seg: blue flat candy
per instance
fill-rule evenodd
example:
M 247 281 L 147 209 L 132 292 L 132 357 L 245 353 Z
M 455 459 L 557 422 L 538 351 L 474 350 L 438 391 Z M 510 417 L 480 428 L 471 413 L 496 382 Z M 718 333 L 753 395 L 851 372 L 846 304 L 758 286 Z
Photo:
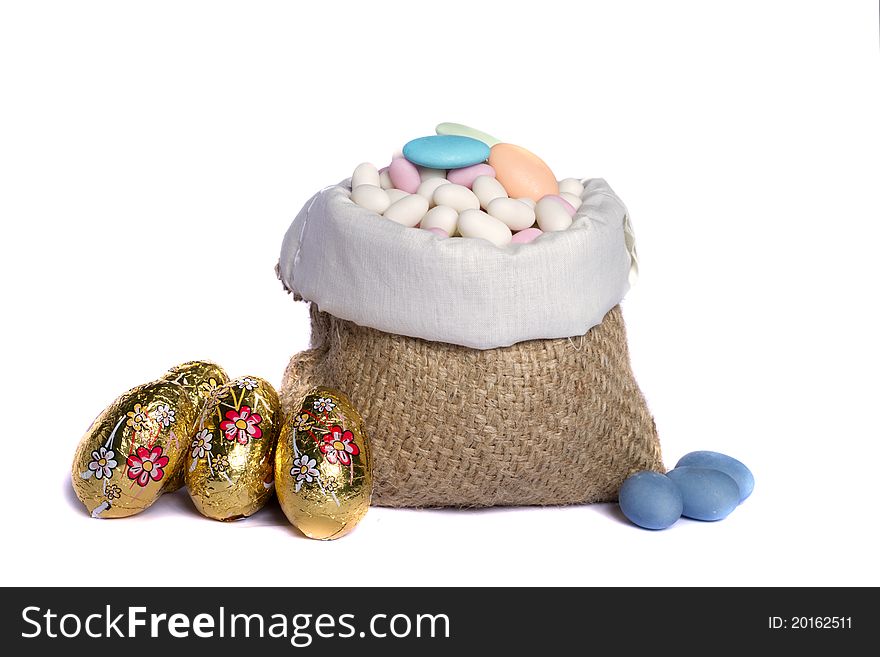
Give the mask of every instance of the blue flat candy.
M 721 453 L 710 451 L 696 451 L 687 454 L 678 461 L 676 468 L 683 466 L 689 466 L 713 469 L 723 472 L 732 478 L 738 484 L 740 503 L 752 493 L 755 482 L 752 473 L 742 462 Z
M 680 466 L 667 473 L 667 477 L 675 483 L 681 491 L 683 503 L 682 515 L 689 518 L 705 521 L 716 521 L 725 518 L 738 506 L 740 497 L 739 488 L 733 478 L 721 471 L 712 469 L 688 466 Z
M 665 529 L 673 524 L 680 518 L 683 508 L 682 495 L 676 484 L 662 474 L 651 471 L 642 471 L 632 475 L 623 482 L 618 495 L 620 508 L 624 515 L 632 522 L 641 527 L 654 530 Z
M 479 140 L 468 137 L 456 135 L 433 135 L 415 139 L 407 143 L 403 149 L 403 155 L 410 162 L 425 167 L 439 169 L 453 169 L 466 167 L 483 162 L 489 157 L 490 149 L 488 145 Z

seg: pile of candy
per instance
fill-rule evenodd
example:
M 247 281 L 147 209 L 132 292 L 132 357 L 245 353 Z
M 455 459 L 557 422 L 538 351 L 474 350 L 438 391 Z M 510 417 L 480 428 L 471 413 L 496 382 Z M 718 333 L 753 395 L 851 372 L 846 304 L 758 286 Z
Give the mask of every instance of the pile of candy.
M 560 231 L 568 228 L 582 202 L 584 187 L 580 180 L 571 177 L 558 181 L 552 171 L 539 157 L 519 146 L 503 143 L 484 133 L 460 124 L 442 123 L 436 127 L 437 134 L 412 140 L 405 145 L 400 156 L 394 157 L 390 165 L 380 170 L 371 163 L 362 163 L 355 168 L 351 180 L 351 200 L 358 205 L 405 226 L 428 230 L 443 238 L 458 236 L 485 239 L 498 246 L 531 242 L 545 232 Z
M 361 416 L 342 392 L 318 386 L 306 393 L 293 415 L 285 416 L 277 393 L 269 382 L 253 375 L 231 379 L 219 365 L 208 361 L 193 361 L 173 367 L 161 379 L 133 388 L 119 397 L 97 417 L 80 442 L 72 464 L 72 484 L 77 496 L 93 518 L 126 518 L 148 509 L 163 493 L 175 491 L 185 485 L 195 508 L 206 517 L 221 521 L 237 520 L 257 513 L 275 493 L 288 520 L 308 537 L 323 540 L 339 538 L 353 529 L 368 510 L 372 492 L 372 463 Z
M 745 465 L 732 457 L 713 451 L 698 451 L 687 454 L 678 461 L 675 468 L 664 475 L 658 472 L 646 471 L 635 473 L 625 480 L 619 492 L 619 502 L 621 510 L 630 521 L 641 527 L 649 529 L 665 529 L 673 524 L 682 516 L 703 521 L 716 521 L 725 518 L 753 492 L 755 478 Z

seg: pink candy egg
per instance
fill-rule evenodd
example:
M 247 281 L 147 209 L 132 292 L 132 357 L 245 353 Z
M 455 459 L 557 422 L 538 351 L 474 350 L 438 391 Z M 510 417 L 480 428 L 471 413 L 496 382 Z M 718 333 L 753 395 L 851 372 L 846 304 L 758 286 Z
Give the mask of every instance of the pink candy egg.
M 551 199 L 559 203 L 568 212 L 569 216 L 574 217 L 576 210 L 573 205 L 566 200 L 560 196 L 556 195 L 547 195 L 543 198 Z
M 447 178 L 451 183 L 461 185 L 471 189 L 474 181 L 479 176 L 489 176 L 495 179 L 496 173 L 493 167 L 485 163 L 481 163 L 462 168 L 449 170 L 447 174 Z
M 389 174 L 394 187 L 411 194 L 415 194 L 421 182 L 420 174 L 416 166 L 404 158 L 394 158 L 388 168 Z
M 529 228 L 524 230 L 519 231 L 513 235 L 511 243 L 518 244 L 523 244 L 531 242 L 544 233 L 539 228 Z
M 441 238 L 445 238 L 449 237 L 447 232 L 438 227 L 431 227 L 431 228 L 424 229 L 435 234 L 441 237 Z

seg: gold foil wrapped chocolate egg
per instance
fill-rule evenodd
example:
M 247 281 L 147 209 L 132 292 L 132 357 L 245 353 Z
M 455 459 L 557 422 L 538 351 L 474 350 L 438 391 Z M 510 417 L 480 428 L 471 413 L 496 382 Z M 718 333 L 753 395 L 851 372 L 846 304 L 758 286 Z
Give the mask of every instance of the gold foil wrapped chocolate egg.
M 165 380 L 174 381 L 182 385 L 189 396 L 195 410 L 196 422 L 215 393 L 223 385 L 229 381 L 229 377 L 221 367 L 213 362 L 196 360 L 187 362 L 171 368 L 162 378 Z M 181 465 L 172 473 L 165 492 L 173 492 L 185 486 L 185 474 L 186 466 L 182 460 Z M 192 437 L 195 433 L 195 426 L 193 426 L 187 436 Z
M 344 394 L 336 390 L 318 387 L 308 391 L 296 413 L 286 419 L 278 444 L 275 460 L 275 475 L 276 491 L 284 513 L 292 524 L 310 538 L 326 540 L 339 538 L 352 530 L 368 511 L 372 493 L 372 463 L 369 445 L 361 416 Z
M 99 415 L 81 440 L 75 455 L 72 468 L 72 483 L 78 498 L 94 518 L 113 518 L 133 515 L 149 507 L 168 486 L 172 472 L 179 466 L 189 444 L 189 432 L 195 421 L 193 406 L 184 388 L 176 382 L 161 380 L 134 388 L 121 396 Z
M 257 377 L 245 376 L 233 380 L 219 387 L 199 419 L 190 443 L 185 474 L 187 489 L 197 509 L 207 517 L 222 521 L 235 520 L 252 515 L 268 501 L 273 491 L 273 459 L 276 442 L 283 420 L 278 395 L 270 383 Z

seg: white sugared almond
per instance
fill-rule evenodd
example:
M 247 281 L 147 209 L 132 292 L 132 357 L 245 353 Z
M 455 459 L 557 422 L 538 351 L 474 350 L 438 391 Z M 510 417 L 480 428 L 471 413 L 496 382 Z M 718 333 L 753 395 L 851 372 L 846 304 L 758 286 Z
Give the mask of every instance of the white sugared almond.
M 458 230 L 462 237 L 479 238 L 487 240 L 497 246 L 503 246 L 510 243 L 512 236 L 511 230 L 501 221 L 491 216 L 482 210 L 468 209 L 459 214 Z
M 416 226 L 427 212 L 429 208 L 428 200 L 417 194 L 409 194 L 389 206 L 384 214 L 386 218 L 408 227 L 412 227 Z
M 355 187 L 352 191 L 351 198 L 353 202 L 362 207 L 382 215 L 392 203 L 387 192 L 379 187 L 371 184 L 362 184 Z
M 469 209 L 480 209 L 480 201 L 472 191 L 465 186 L 449 183 L 438 187 L 434 190 L 433 200 L 435 205 L 443 205 L 451 207 L 460 212 Z
M 391 180 L 389 172 L 386 168 L 379 173 L 380 187 L 386 190 L 393 188 L 394 186 Z
M 500 197 L 491 201 L 488 205 L 486 212 L 490 215 L 502 221 L 513 231 L 523 230 L 532 226 L 535 222 L 536 217 L 534 209 L 530 206 L 516 199 Z
M 441 205 L 437 205 L 426 213 L 421 221 L 421 228 L 427 229 L 434 228 L 440 228 L 449 235 L 453 235 L 456 231 L 459 213 L 452 207 Z
M 584 193 L 584 185 L 576 178 L 566 178 L 558 182 L 560 196 L 563 193 L 567 193 L 579 197 Z
M 473 192 L 478 198 L 482 208 L 487 208 L 489 203 L 496 198 L 508 197 L 508 193 L 499 181 L 492 177 L 483 175 L 485 176 L 478 176 L 474 181 L 472 187 Z
M 393 204 L 399 200 L 410 195 L 406 192 L 393 187 L 386 190 L 390 200 L 390 203 Z
M 420 179 L 423 181 L 438 178 L 446 179 L 447 172 L 446 170 L 424 167 L 417 165 L 416 167 L 420 175 Z
M 433 208 L 434 204 L 433 198 L 435 190 L 442 185 L 449 184 L 449 181 L 444 178 L 430 178 L 423 181 L 419 186 L 416 193 L 424 197 L 429 201 L 429 205 Z
M 544 197 L 537 202 L 535 210 L 538 227 L 544 232 L 551 232 L 565 230 L 572 224 L 572 218 L 568 212 L 558 200 L 548 197 Z
M 572 205 L 576 211 L 582 204 L 582 198 L 578 195 L 574 195 L 567 192 L 562 192 L 558 195 Z
M 376 187 L 380 187 L 380 180 L 377 168 L 369 162 L 365 162 L 358 165 L 355 169 L 352 175 L 351 182 L 352 189 L 364 184 L 372 185 Z

